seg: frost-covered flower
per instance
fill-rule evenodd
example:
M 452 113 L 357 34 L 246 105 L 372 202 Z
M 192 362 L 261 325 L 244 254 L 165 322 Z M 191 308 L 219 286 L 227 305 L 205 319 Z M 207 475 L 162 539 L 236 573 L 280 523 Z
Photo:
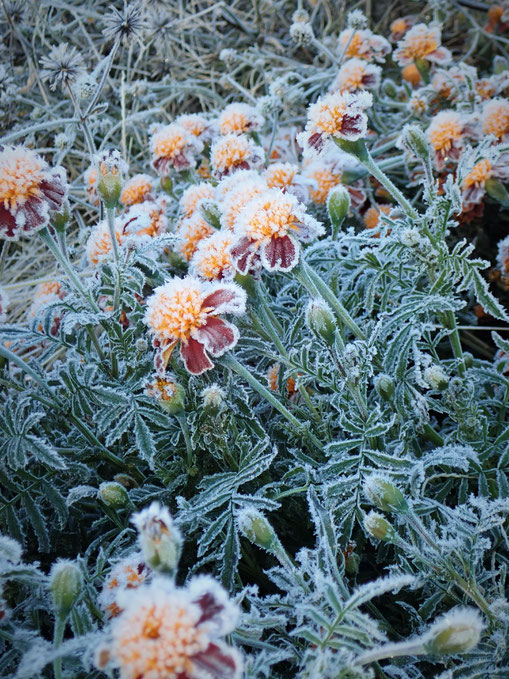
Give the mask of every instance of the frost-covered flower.
M 151 569 L 147 565 L 141 553 L 136 553 L 121 560 L 115 565 L 106 579 L 98 599 L 99 606 L 104 612 L 107 619 L 118 616 L 122 611 L 117 600 L 119 592 L 129 589 L 135 589 L 144 584 L 151 578 L 152 574 Z
M 238 610 L 221 586 L 208 576 L 199 576 L 192 579 L 185 589 L 176 588 L 170 581 L 159 578 L 135 590 L 124 590 L 119 596 L 119 601 L 124 611 L 111 621 L 108 641 L 96 651 L 96 664 L 101 670 L 107 666 L 118 669 L 120 679 L 241 679 L 242 661 L 239 652 L 225 644 L 222 638 L 234 630 L 238 620 Z
M 51 213 L 61 211 L 65 203 L 67 192 L 66 172 L 62 167 L 51 168 L 36 152 L 23 146 L 5 147 L 0 152 L 0 237 L 9 240 L 18 240 L 20 236 L 27 236 L 49 224 Z
M 122 225 L 122 236 L 145 236 L 154 237 L 159 236 L 167 230 L 168 222 L 165 212 L 166 206 L 166 201 L 163 197 L 156 200 L 147 200 L 139 204 L 132 205 L 122 217 L 117 219 Z
M 255 197 L 260 195 L 268 189 L 267 185 L 263 178 L 256 173 L 246 178 L 242 177 L 240 181 L 232 184 L 220 206 L 221 212 L 221 223 L 224 228 L 233 230 L 237 219 L 243 207 L 251 200 Z
M 393 207 L 387 204 L 379 204 L 381 205 L 372 206 L 368 208 L 364 214 L 363 218 L 364 224 L 366 228 L 371 230 L 377 228 L 379 224 L 381 215 L 382 214 L 388 215 Z M 376 236 L 378 236 L 381 234 L 377 233 Z
M 181 533 L 175 524 L 168 509 L 157 502 L 153 502 L 140 512 L 133 514 L 131 521 L 138 530 L 138 542 L 142 552 L 144 560 L 152 568 L 165 571 L 174 572 L 177 567 L 180 556 L 183 540 Z
M 177 117 L 174 122 L 183 127 L 191 134 L 205 143 L 211 140 L 214 133 L 213 124 L 202 115 L 197 113 L 192 114 L 182 114 Z
M 494 135 L 497 139 L 504 140 L 509 136 L 509 101 L 505 99 L 495 99 L 485 103 L 482 112 L 482 125 L 484 133 Z
M 424 93 L 420 91 L 416 91 L 413 95 L 408 101 L 407 106 L 408 110 L 417 116 L 424 114 L 427 110 L 429 105 L 428 99 Z
M 180 238 L 178 245 L 178 250 L 186 261 L 190 261 L 196 250 L 200 241 L 214 233 L 214 229 L 203 217 L 199 212 L 194 212 L 191 216 L 182 219 L 176 231 L 176 235 Z
M 422 80 L 421 75 L 419 71 L 414 63 L 411 63 L 403 67 L 401 74 L 403 79 L 408 82 L 415 87 L 418 87 Z
M 484 625 L 477 610 L 469 607 L 459 607 L 448 612 L 434 623 L 422 639 L 426 652 L 438 655 L 465 653 L 476 647 L 479 642 Z
M 299 46 L 306 46 L 311 44 L 314 39 L 314 34 L 313 29 L 311 23 L 307 22 L 298 21 L 291 24 L 289 31 L 290 36 L 295 43 Z
M 309 107 L 306 126 L 304 132 L 300 133 L 297 138 L 304 151 L 321 152 L 329 140 L 335 137 L 349 141 L 355 141 L 364 137 L 367 131 L 367 117 L 364 110 L 372 104 L 372 95 L 367 92 L 361 92 L 357 94 L 347 93 L 332 93 L 319 98 L 316 102 Z
M 125 208 L 142 202 L 149 197 L 153 189 L 153 178 L 146 174 L 138 174 L 129 179 L 124 185 L 120 197 L 120 201 Z
M 154 338 L 153 345 L 158 349 L 155 364 L 158 372 L 163 373 L 174 349 L 179 341 L 181 357 L 188 371 L 193 374 L 200 374 L 212 368 L 213 364 L 208 354 L 216 358 L 234 347 L 238 340 L 239 334 L 236 327 L 220 318 L 223 313 L 241 314 L 245 312 L 246 294 L 239 286 L 232 284 L 202 282 L 197 277 L 189 276 L 183 279 L 174 278 L 154 290 L 153 295 L 148 299 L 145 320 Z
M 94 162 L 97 168 L 96 191 L 108 209 L 116 207 L 123 186 L 124 178 L 128 171 L 128 164 L 124 161 L 120 152 L 118 149 L 104 149 L 94 156 Z
M 150 146 L 153 157 L 152 165 L 157 172 L 162 176 L 168 175 L 171 169 L 179 171 L 193 167 L 196 163 L 196 157 L 203 149 L 203 143 L 183 126 L 176 123 L 172 123 L 157 130 L 151 137 Z
M 381 67 L 358 58 L 353 58 L 344 62 L 339 71 L 330 88 L 330 92 L 355 92 L 366 89 L 378 89 L 380 84 L 381 72 Z
M 269 165 L 264 174 L 265 180 L 269 188 L 278 188 L 285 192 L 293 193 L 301 202 L 306 202 L 308 198 L 308 190 L 314 183 L 299 172 L 299 168 L 297 164 L 286 162 L 277 162 Z
M 461 114 L 453 110 L 440 111 L 436 116 L 434 116 L 426 132 L 426 135 L 434 152 L 434 158 L 437 169 L 441 170 L 448 160 L 458 161 L 464 142 L 464 136 L 465 122 Z
M 84 70 L 83 60 L 81 56 L 77 51 L 75 47 L 69 47 L 68 43 L 63 43 L 59 45 L 52 47 L 48 55 L 41 57 L 40 62 L 43 68 L 40 75 L 43 80 L 48 80 L 52 90 L 56 89 L 59 84 L 62 88 L 73 85 Z
M 289 271 L 295 267 L 299 261 L 300 246 L 298 241 L 309 242 L 324 232 L 323 226 L 306 212 L 306 208 L 292 195 L 277 189 L 270 189 L 248 203 L 239 216 L 235 228 L 236 240 L 231 249 L 232 258 L 235 266 L 240 273 L 245 274 L 253 267 L 261 265 L 269 271 Z
M 218 122 L 220 133 L 224 135 L 231 133 L 238 134 L 252 132 L 260 130 L 264 122 L 264 118 L 255 107 L 245 103 L 231 103 L 219 114 Z
M 473 207 L 481 202 L 485 194 L 485 184 L 487 180 L 494 176 L 495 172 L 493 164 L 489 159 L 485 158 L 474 165 L 471 171 L 464 178 L 461 185 L 462 193 L 463 211 L 470 211 Z
M 41 283 L 35 288 L 32 299 L 32 303 L 28 309 L 27 314 L 28 319 L 30 320 L 34 319 L 41 309 L 53 302 L 61 300 L 65 297 L 65 293 L 59 281 L 48 281 Z M 57 315 L 54 319 L 54 327 L 51 329 L 56 332 L 61 317 Z
M 201 183 L 192 185 L 185 189 L 179 201 L 179 207 L 183 214 L 188 217 L 193 214 L 204 200 L 213 200 L 215 196 L 215 192 L 214 187 L 210 184 L 202 181 Z
M 405 16 L 397 19 L 393 21 L 390 25 L 390 29 L 391 33 L 390 38 L 391 41 L 396 42 L 402 39 L 404 35 L 415 23 L 415 17 L 411 16 Z
M 309 181 L 308 191 L 312 202 L 318 205 L 325 205 L 328 195 L 331 189 L 341 183 L 341 169 L 334 163 L 325 163 L 318 160 L 309 164 L 304 171 L 304 175 Z
M 195 275 L 205 280 L 232 280 L 236 272 L 231 260 L 230 248 L 234 241 L 234 236 L 232 232 L 228 230 L 222 230 L 214 232 L 210 237 L 201 239 L 190 263 L 190 271 Z
M 267 371 L 267 383 L 271 391 L 279 392 L 279 382 L 280 364 L 275 362 Z M 290 400 L 294 400 L 299 393 L 296 384 L 294 377 L 289 377 L 286 382 L 286 386 L 287 396 Z
M 369 61 L 375 60 L 378 63 L 383 63 L 387 54 L 391 52 L 391 47 L 388 41 L 382 36 L 373 33 L 368 29 L 355 30 L 352 26 L 342 31 L 338 38 L 338 51 L 343 54 L 347 58 L 357 57 Z
M 118 9 L 111 5 L 110 12 L 106 17 L 104 21 L 105 25 L 103 32 L 106 38 L 118 40 L 125 40 L 126 42 L 132 39 L 139 38 L 144 25 L 141 8 L 135 4 L 124 4 L 123 9 Z
M 97 185 L 98 171 L 97 167 L 92 163 L 84 173 L 84 181 L 85 187 L 89 197 L 91 203 L 96 206 L 99 206 L 100 202 L 99 196 L 97 192 Z
M 221 178 L 235 171 L 243 169 L 252 169 L 261 167 L 264 157 L 263 149 L 245 135 L 231 133 L 220 137 L 212 144 L 210 157 L 212 169 L 217 178 Z
M 422 23 L 412 27 L 406 34 L 402 40 L 398 42 L 397 47 L 393 55 L 394 60 L 402 67 L 417 60 L 424 60 L 438 64 L 444 65 L 450 62 L 452 57 L 450 51 L 441 45 L 441 32 L 439 27 L 435 25 L 428 26 Z
M 104 220 L 97 223 L 92 229 L 85 246 L 85 249 L 88 261 L 91 265 L 96 266 L 111 255 L 112 248 L 112 244 L 108 222 Z M 123 238 L 123 225 L 118 218 L 115 222 L 115 231 L 118 244 L 121 245 Z

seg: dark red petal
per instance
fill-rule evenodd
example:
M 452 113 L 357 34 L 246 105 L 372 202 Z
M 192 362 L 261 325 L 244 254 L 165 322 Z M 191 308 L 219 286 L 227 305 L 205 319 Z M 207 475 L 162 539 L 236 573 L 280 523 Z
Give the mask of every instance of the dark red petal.
M 311 135 L 310 136 L 307 142 L 309 146 L 313 148 L 317 151 L 320 152 L 322 149 L 324 144 L 322 134 L 320 133 L 315 133 Z
M 203 309 L 207 308 L 214 310 L 224 305 L 228 305 L 237 298 L 238 294 L 235 289 L 228 288 L 219 288 L 205 297 L 202 304 Z
M 361 134 L 364 130 L 363 124 L 364 116 L 362 113 L 360 113 L 353 115 L 345 113 L 341 122 L 339 133 L 347 135 L 357 134 Z
M 195 331 L 195 337 L 198 342 L 202 343 L 208 352 L 214 356 L 220 356 L 228 349 L 234 346 L 237 338 L 233 326 L 224 321 L 216 316 L 209 316 L 205 324 Z
M 208 672 L 212 679 L 231 679 L 240 675 L 240 661 L 238 655 L 234 650 L 222 645 L 220 646 L 215 643 L 210 643 L 208 647 L 203 651 L 192 657 L 192 660 L 195 666 Z
M 39 198 L 29 198 L 19 210 L 25 217 L 25 222 L 21 227 L 23 233 L 29 233 L 34 230 L 47 224 L 49 220 L 49 208 L 47 204 Z
M 10 239 L 15 238 L 17 229 L 16 225 L 15 218 L 4 206 L 0 204 L 0 232 L 5 238 Z
M 350 195 L 351 200 L 351 204 L 354 209 L 358 209 L 366 200 L 366 194 L 363 189 L 355 188 L 350 186 L 346 186 L 347 189 Z
M 287 271 L 292 269 L 296 264 L 298 260 L 298 252 L 295 242 L 288 236 L 276 238 L 272 238 L 268 243 L 263 246 L 263 254 L 266 260 L 268 270 L 276 270 Z
M 231 247 L 230 252 L 234 265 L 240 273 L 245 274 L 247 273 L 250 267 L 252 258 L 255 254 L 254 248 L 254 244 L 248 237 L 242 237 Z
M 194 601 L 202 610 L 201 616 L 196 624 L 197 626 L 205 622 L 212 620 L 224 610 L 224 604 L 218 601 L 212 592 L 205 592 L 204 594 Z
M 53 174 L 51 181 L 42 181 L 39 187 L 43 194 L 51 209 L 56 211 L 60 210 L 64 202 L 66 194 L 66 186 L 64 180 L 57 174 Z
M 172 166 L 171 161 L 167 158 L 159 158 L 154 160 L 152 164 L 155 170 L 158 172 L 160 176 L 167 176 Z
M 181 356 L 184 362 L 186 369 L 192 374 L 198 375 L 214 367 L 213 364 L 206 354 L 203 344 L 191 337 L 186 341 L 181 341 Z

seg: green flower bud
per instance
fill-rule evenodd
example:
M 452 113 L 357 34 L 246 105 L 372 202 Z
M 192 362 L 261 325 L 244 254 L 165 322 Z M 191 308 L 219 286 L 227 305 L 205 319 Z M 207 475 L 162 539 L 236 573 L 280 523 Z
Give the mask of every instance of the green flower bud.
M 182 535 L 174 523 L 168 509 L 162 506 L 157 502 L 153 502 L 149 507 L 133 515 L 131 521 L 139 531 L 138 540 L 145 561 L 151 569 L 172 574 L 177 568 L 182 548 Z
M 374 384 L 375 384 L 375 388 L 380 397 L 389 402 L 392 398 L 395 390 L 395 386 L 394 381 L 389 375 L 385 374 L 381 374 L 376 377 Z
M 396 535 L 395 531 L 391 524 L 386 520 L 384 516 L 371 510 L 364 518 L 364 527 L 369 534 L 377 539 L 387 542 L 393 542 Z
M 306 323 L 312 332 L 331 347 L 334 343 L 336 328 L 336 324 L 334 315 L 329 306 L 322 299 L 314 299 L 309 302 L 306 311 Z
M 55 230 L 60 233 L 63 233 L 68 222 L 70 218 L 70 212 L 69 203 L 67 199 L 66 199 L 63 204 L 60 212 L 53 213 L 52 220 L 52 224 Z
M 82 574 L 78 566 L 73 562 L 65 560 L 60 560 L 53 565 L 50 575 L 50 590 L 52 595 L 54 607 L 57 615 L 64 617 L 69 614 L 82 589 L 83 583 L 83 579 Z
M 422 129 L 417 124 L 412 124 L 404 126 L 400 139 L 400 141 L 403 146 L 417 157 L 428 163 L 430 156 L 430 151 L 428 142 Z
M 200 207 L 200 211 L 203 217 L 207 223 L 215 229 L 219 230 L 221 227 L 221 213 L 218 205 L 215 201 L 209 200 L 202 200 Z
M 493 177 L 490 178 L 485 181 L 485 189 L 489 196 L 501 204 L 505 206 L 509 206 L 509 194 L 506 189 L 503 183 L 499 180 Z
M 463 355 L 464 361 L 466 368 L 472 368 L 474 364 L 474 359 L 473 355 L 469 352 L 464 352 Z
M 96 162 L 98 170 L 96 188 L 106 208 L 111 209 L 116 206 L 122 190 L 123 182 L 123 176 L 127 170 L 127 165 L 122 159 L 119 151 L 113 150 L 103 152 L 96 158 Z
M 424 379 L 432 389 L 439 390 L 443 390 L 447 388 L 449 380 L 449 378 L 440 366 L 430 366 L 424 370 Z
M 162 190 L 163 191 L 168 194 L 172 196 L 173 196 L 173 181 L 171 177 L 169 176 L 162 176 L 160 179 L 160 186 Z
M 345 570 L 348 574 L 352 575 L 356 575 L 359 569 L 360 560 L 360 556 L 355 552 L 345 554 Z
M 360 139 L 356 141 L 350 141 L 336 137 L 334 137 L 333 140 L 339 148 L 348 153 L 356 157 L 361 161 L 368 161 L 368 155 L 364 140 L 365 139 Z
M 423 638 L 423 645 L 425 652 L 436 655 L 447 655 L 467 652 L 476 647 L 479 642 L 484 625 L 477 611 L 472 608 L 464 607 L 452 610 L 434 624 Z
M 145 386 L 145 393 L 158 401 L 160 408 L 173 415 L 180 413 L 184 410 L 186 394 L 184 387 L 183 387 L 168 377 L 155 377 L 153 381 Z
M 237 523 L 242 534 L 254 544 L 268 551 L 272 551 L 278 542 L 278 539 L 272 527 L 263 514 L 255 509 L 247 508 L 240 511 L 237 516 Z
M 112 482 L 104 482 L 99 486 L 98 495 L 99 499 L 101 499 L 107 507 L 114 509 L 120 509 L 126 506 L 130 502 L 126 488 L 120 483 L 114 481 Z
M 127 490 L 138 487 L 138 483 L 129 475 L 124 473 L 120 473 L 114 476 L 114 481 L 124 486 Z
M 508 70 L 509 70 L 509 62 L 503 57 L 498 55 L 494 57 L 493 64 L 493 74 L 497 75 L 501 74 Z
M 384 95 L 392 99 L 397 99 L 398 93 L 396 85 L 392 79 L 388 78 L 383 81 L 382 86 L 382 91 Z
M 372 475 L 364 481 L 364 492 L 368 500 L 384 511 L 399 512 L 404 512 L 408 511 L 408 504 L 399 488 L 389 480 L 385 478 Z
M 333 234 L 337 234 L 342 225 L 343 222 L 347 215 L 350 208 L 350 196 L 348 190 L 343 186 L 339 185 L 332 188 L 329 192 L 327 199 L 327 208 L 333 231 Z
M 206 413 L 212 416 L 217 415 L 225 407 L 225 393 L 216 383 L 202 390 L 201 394 L 203 401 L 203 406 Z

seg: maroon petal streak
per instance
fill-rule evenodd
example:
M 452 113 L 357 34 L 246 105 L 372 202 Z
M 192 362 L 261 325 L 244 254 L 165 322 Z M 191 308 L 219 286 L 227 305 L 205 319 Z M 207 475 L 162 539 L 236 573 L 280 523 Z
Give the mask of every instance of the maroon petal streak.
M 205 352 L 205 347 L 198 341 L 191 337 L 186 342 L 182 341 L 180 350 L 182 359 L 187 370 L 192 374 L 198 375 L 214 367 L 213 364 Z
M 253 248 L 254 244 L 248 237 L 242 237 L 231 247 L 230 252 L 233 262 L 235 266 L 241 274 L 246 274 L 250 267 L 252 259 L 255 253 Z
M 293 239 L 287 236 L 276 238 L 272 238 L 268 243 L 263 246 L 262 252 L 266 261 L 264 263 L 269 270 L 274 270 L 289 271 L 297 264 L 298 258 L 298 249 Z
M 211 679 L 235 679 L 240 676 L 241 663 L 238 655 L 234 650 L 222 645 L 221 646 L 215 643 L 210 643 L 206 649 L 192 658 L 194 665 L 201 669 L 206 670 L 210 675 Z
M 16 239 L 17 237 L 16 231 L 17 231 L 16 225 L 15 218 L 3 205 L 0 205 L 0 232 L 4 238 L 9 239 Z
M 202 343 L 207 351 L 214 356 L 219 356 L 236 344 L 237 337 L 233 326 L 219 318 L 215 316 L 209 316 L 205 324 L 195 331 L 195 338 L 198 342 Z

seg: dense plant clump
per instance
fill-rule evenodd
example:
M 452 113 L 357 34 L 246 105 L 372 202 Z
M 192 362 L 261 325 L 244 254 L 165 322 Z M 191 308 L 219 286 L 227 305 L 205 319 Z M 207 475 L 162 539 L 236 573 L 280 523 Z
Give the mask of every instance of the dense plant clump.
M 509 395 L 509 192 L 509 6 L 504 2 L 355 3 L 267 1 L 16 2 L 0 0 L 0 240 L 0 676 L 11 679 L 119 677 L 123 679 L 508 679 Z

